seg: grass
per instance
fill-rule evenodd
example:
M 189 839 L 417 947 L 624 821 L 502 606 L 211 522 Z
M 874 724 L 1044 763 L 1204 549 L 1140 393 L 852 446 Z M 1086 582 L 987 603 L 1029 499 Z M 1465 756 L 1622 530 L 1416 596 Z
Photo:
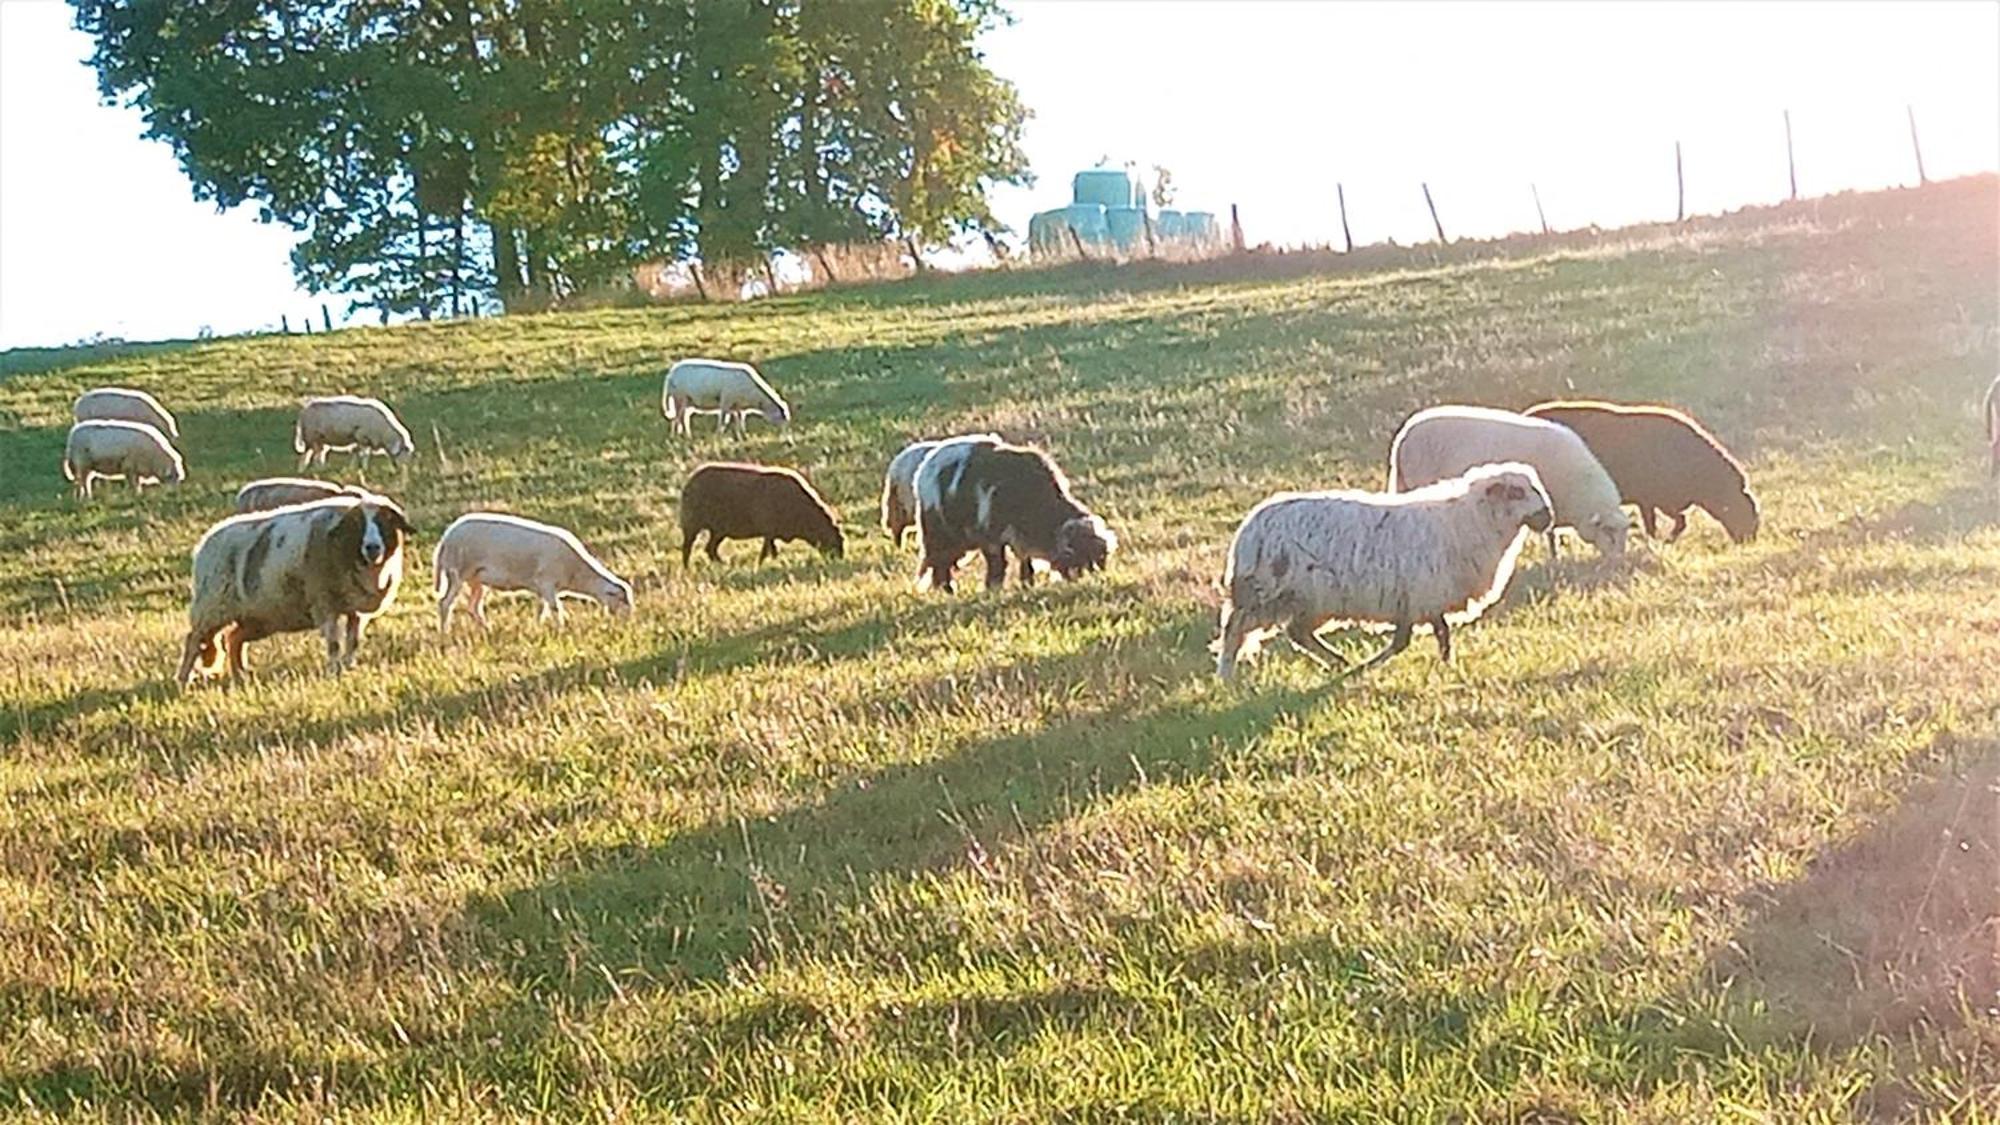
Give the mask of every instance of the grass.
M 1660 228 L 1473 247 L 955 277 L 715 308 L 603 311 L 0 361 L 0 616 L 0 1103 L 16 1114 L 420 1118 L 527 1115 L 858 1120 L 1995 1120 L 1999 1077 L 2000 545 L 1975 404 L 2000 360 L 1992 177 Z M 1766 506 L 1763 536 L 1739 549 L 1709 520 L 1627 565 L 1530 553 L 1513 591 L 1441 667 L 1426 647 L 1337 689 L 1280 643 L 1232 686 L 1210 675 L 1216 579 L 1235 520 L 1273 489 L 1378 482 L 1387 439 L 1407 411 L 1443 399 L 1512 405 L 1577 394 L 1684 403 L 1744 456 Z M 428 532 L 413 579 L 344 679 L 322 679 L 313 636 L 262 642 L 241 690 L 173 690 L 189 548 L 243 480 L 287 470 L 295 400 L 339 390 L 395 401 L 423 447 L 407 479 L 376 473 Z M 882 465 L 909 437 L 988 427 L 1048 445 L 1125 542 L 1107 575 L 949 599 L 912 590 L 915 559 L 870 530 Z M 495 506 L 570 525 L 639 589 L 628 623 L 587 608 L 551 631 L 519 600 L 496 605 L 492 636 L 434 634 L 427 552 L 450 517 Z M 673 512 L 677 481 L 698 459 L 728 454 L 800 467 L 846 516 L 849 556 L 829 563 L 796 544 L 761 568 L 751 543 L 683 572 Z M 180 415 L 192 477 L 178 492 L 70 502 L 56 470 L 72 395 L 114 380 L 158 391 Z M 793 400 L 794 427 L 677 447 L 656 410 L 665 365 L 689 352 L 753 358 Z

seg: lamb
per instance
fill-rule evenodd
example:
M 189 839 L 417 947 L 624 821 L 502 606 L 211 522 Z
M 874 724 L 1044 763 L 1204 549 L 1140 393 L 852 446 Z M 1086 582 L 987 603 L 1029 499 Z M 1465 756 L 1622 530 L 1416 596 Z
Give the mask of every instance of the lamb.
M 1010 546 L 1020 559 L 1020 582 L 1031 585 L 1037 558 L 1066 580 L 1103 567 L 1118 544 L 1116 536 L 1101 519 L 1076 502 L 1059 467 L 1041 450 L 1009 445 L 994 437 L 953 440 L 933 451 L 919 466 L 916 481 L 919 531 L 923 557 L 919 583 L 951 593 L 954 566 L 969 552 L 978 550 L 986 559 L 986 587 L 992 589 L 1004 584 Z
M 1989 450 L 1989 477 L 2000 478 L 2000 376 L 1996 376 L 1986 392 L 1983 404 L 1983 413 Z
M 979 433 L 941 439 L 914 442 L 907 446 L 892 459 L 886 473 L 881 502 L 882 525 L 896 545 L 902 545 L 905 532 L 917 523 L 917 507 L 915 495 L 915 480 L 917 471 L 925 457 L 943 444 L 966 440 L 1001 442 L 997 434 Z
M 141 390 L 119 387 L 101 387 L 86 391 L 76 399 L 72 409 L 75 421 L 100 420 L 122 420 L 152 425 L 176 443 L 180 438 L 176 419 L 153 395 Z
M 1605 555 L 1620 556 L 1626 549 L 1630 522 L 1622 509 L 1616 484 L 1577 434 L 1552 422 L 1506 411 L 1474 406 L 1444 405 L 1417 412 L 1404 423 L 1391 445 L 1388 491 L 1401 492 L 1459 475 L 1480 464 L 1516 461 L 1533 466 L 1553 504 L 1553 522 L 1547 533 L 1552 558 L 1555 553 L 1557 528 L 1570 528 Z
M 301 471 L 313 462 L 324 465 L 328 451 L 358 451 L 362 459 L 364 472 L 368 457 L 375 452 L 385 453 L 400 464 L 414 453 L 415 447 L 410 433 L 391 408 L 377 399 L 357 396 L 337 395 L 310 399 L 303 404 L 295 428 L 294 448 L 301 456 L 299 467 Z
M 239 513 L 256 512 L 348 494 L 367 495 L 366 489 L 306 478 L 279 477 L 259 479 L 248 483 L 237 491 L 234 509 Z
M 190 623 L 176 680 L 185 687 L 199 677 L 223 675 L 233 680 L 248 668 L 241 654 L 244 644 L 275 634 L 317 629 L 326 642 L 328 673 L 337 674 L 353 664 L 366 623 L 392 605 L 403 572 L 403 548 L 413 530 L 402 509 L 384 496 L 346 495 L 265 512 L 234 515 L 212 525 L 194 550 Z
M 719 546 L 726 539 L 763 539 L 759 561 L 777 556 L 777 542 L 799 539 L 813 545 L 826 557 L 837 559 L 844 555 L 844 539 L 835 513 L 800 474 L 785 468 L 745 463 L 707 463 L 696 468 L 686 481 L 679 502 L 679 517 L 683 536 L 682 563 L 687 567 L 696 537 L 707 531 L 706 555 L 720 563 Z
M 482 630 L 488 625 L 482 607 L 488 590 L 534 592 L 542 602 L 541 619 L 567 620 L 560 598 L 565 594 L 596 600 L 615 616 L 629 616 L 634 608 L 631 584 L 615 575 L 567 529 L 503 513 L 475 512 L 458 517 L 444 532 L 433 555 L 440 633 L 449 631 L 454 603 L 463 589 L 468 609 Z
M 719 433 L 733 421 L 738 438 L 745 436 L 745 416 L 754 412 L 773 425 L 785 425 L 791 416 L 788 405 L 750 364 L 708 359 L 683 359 L 672 365 L 665 379 L 662 395 L 662 410 L 674 433 L 690 437 L 693 413 L 717 413 Z
M 98 419 L 76 422 L 69 431 L 65 446 L 63 472 L 66 479 L 74 483 L 74 494 L 81 499 L 93 498 L 95 480 L 100 479 L 127 479 L 135 493 L 141 491 L 146 482 L 183 483 L 186 473 L 182 457 L 162 431 L 146 423 L 117 420 Z
M 1281 628 L 1296 647 L 1326 668 L 1346 663 L 1318 634 L 1332 623 L 1394 630 L 1388 645 L 1352 672 L 1375 667 L 1403 650 L 1417 628 L 1427 626 L 1435 635 L 1442 661 L 1451 660 L 1450 625 L 1471 622 L 1504 593 L 1528 530 L 1545 531 L 1552 524 L 1552 507 L 1534 468 L 1521 462 L 1479 465 L 1463 475 L 1398 493 L 1339 491 L 1276 494 L 1254 507 L 1235 534 L 1226 567 L 1216 674 L 1231 678 L 1239 655 Z
M 1637 505 L 1646 535 L 1658 539 L 1657 518 L 1663 512 L 1673 521 L 1666 542 L 1677 540 L 1686 528 L 1688 509 L 1699 506 L 1720 522 L 1735 543 L 1754 540 L 1760 525 L 1759 504 L 1749 489 L 1743 468 L 1709 432 L 1687 414 L 1665 406 L 1616 404 L 1593 401 L 1555 401 L 1530 407 L 1527 415 L 1559 424 L 1578 434 L 1614 481 L 1624 502 Z

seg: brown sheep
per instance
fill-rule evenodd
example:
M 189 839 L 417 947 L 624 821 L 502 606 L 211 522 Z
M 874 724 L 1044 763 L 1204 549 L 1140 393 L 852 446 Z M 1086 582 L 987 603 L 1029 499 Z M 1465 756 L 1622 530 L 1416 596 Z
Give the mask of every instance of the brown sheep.
M 1533 406 L 1524 413 L 1566 426 L 1578 434 L 1617 484 L 1623 501 L 1637 506 L 1648 537 L 1658 538 L 1656 518 L 1663 513 L 1673 521 L 1665 540 L 1672 543 L 1685 531 L 1688 509 L 1699 506 L 1720 522 L 1735 543 L 1747 542 L 1757 536 L 1761 512 L 1741 466 L 1719 442 L 1695 420 L 1680 411 L 1665 406 L 1616 404 L 1596 401 L 1554 401 Z
M 799 539 L 816 547 L 825 556 L 838 559 L 844 554 L 844 539 L 835 514 L 803 477 L 790 469 L 745 463 L 707 463 L 696 468 L 685 484 L 679 502 L 679 516 L 683 535 L 682 560 L 685 568 L 698 535 L 708 532 L 706 555 L 719 563 L 719 545 L 726 539 L 763 539 L 759 561 L 777 556 L 777 542 Z

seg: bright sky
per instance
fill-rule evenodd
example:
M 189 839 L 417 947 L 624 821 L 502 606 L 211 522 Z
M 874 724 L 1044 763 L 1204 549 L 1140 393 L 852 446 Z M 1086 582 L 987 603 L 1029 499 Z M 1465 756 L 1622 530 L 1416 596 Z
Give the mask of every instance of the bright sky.
M 1016 23 L 988 37 L 988 59 L 1035 111 L 1026 142 L 1040 182 L 996 195 L 999 217 L 1022 231 L 1030 213 L 1067 202 L 1071 175 L 1104 157 L 1172 168 L 1185 209 L 1240 210 L 1248 239 L 1288 244 L 1337 241 L 1333 183 L 1343 182 L 1357 242 L 1430 238 L 1419 182 L 1429 181 L 1448 235 L 1489 236 L 1534 226 L 1533 182 L 1556 228 L 1672 218 L 1674 140 L 1684 144 L 1690 212 L 1711 212 L 1784 198 L 1783 109 L 1791 109 L 1802 194 L 1914 182 L 1904 105 L 1914 106 L 1932 179 L 2000 169 L 2000 2 L 1492 4 L 1137 3 L 1015 0 Z M 139 114 L 99 104 L 85 39 L 60 0 L 0 0 L 0 347 L 68 343 L 96 333 L 139 339 L 241 331 L 316 312 L 320 299 L 292 288 L 289 231 L 195 202 L 165 145 L 142 141 Z

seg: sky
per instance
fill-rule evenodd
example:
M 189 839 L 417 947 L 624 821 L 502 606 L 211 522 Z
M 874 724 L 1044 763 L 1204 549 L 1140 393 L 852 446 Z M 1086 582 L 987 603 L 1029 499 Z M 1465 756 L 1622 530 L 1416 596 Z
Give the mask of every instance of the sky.
M 1224 212 L 1238 204 L 1247 240 L 1285 246 L 1339 241 L 1334 184 L 1343 185 L 1356 243 L 1432 238 L 1420 186 L 1428 182 L 1450 237 L 1487 237 L 1537 226 L 1531 184 L 1556 229 L 1668 219 L 1674 215 L 1674 142 L 1683 145 L 1689 212 L 1710 213 L 1785 198 L 1784 112 L 1790 109 L 1802 195 L 1915 182 L 1905 106 L 1914 109 L 1932 179 L 2000 169 L 2000 0 L 1801 3 L 1367 3 L 1015 0 L 1013 24 L 990 32 L 982 43 L 990 67 L 1016 83 L 1033 114 L 1024 140 L 1038 182 L 994 192 L 997 216 L 1022 232 L 1031 213 L 1068 202 L 1070 176 L 1102 159 L 1171 168 L 1182 208 Z M 293 287 L 288 254 L 295 236 L 241 208 L 225 213 L 197 200 L 165 144 L 143 140 L 139 112 L 100 103 L 84 37 L 61 0 L 0 0 L 0 348 L 67 343 L 99 335 L 136 340 L 246 331 L 316 314 L 322 299 Z

